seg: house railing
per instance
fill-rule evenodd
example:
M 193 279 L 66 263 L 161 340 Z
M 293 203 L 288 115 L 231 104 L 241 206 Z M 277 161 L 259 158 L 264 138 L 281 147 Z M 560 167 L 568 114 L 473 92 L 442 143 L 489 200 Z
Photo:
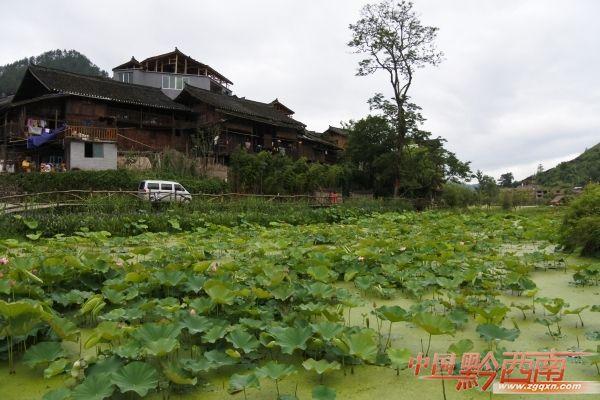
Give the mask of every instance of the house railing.
M 65 138 L 73 138 L 82 140 L 87 141 L 117 141 L 117 135 L 118 129 L 116 128 L 98 127 L 90 126 L 68 125 L 63 134 Z

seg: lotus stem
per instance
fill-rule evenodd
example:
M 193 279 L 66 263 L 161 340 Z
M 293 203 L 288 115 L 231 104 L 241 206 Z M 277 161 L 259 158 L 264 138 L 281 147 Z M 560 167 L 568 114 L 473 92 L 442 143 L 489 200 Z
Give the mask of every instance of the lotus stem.
M 445 380 L 443 378 L 443 370 L 442 372 L 442 377 L 441 381 L 442 385 L 442 389 L 443 399 L 446 400 L 447 400 L 445 386 Z
M 430 334 L 429 333 L 428 343 L 427 350 L 425 354 L 427 357 L 430 349 L 431 339 L 432 335 Z
M 581 323 L 581 327 L 584 327 L 584 323 L 582 319 L 580 312 L 579 314 L 577 314 Z

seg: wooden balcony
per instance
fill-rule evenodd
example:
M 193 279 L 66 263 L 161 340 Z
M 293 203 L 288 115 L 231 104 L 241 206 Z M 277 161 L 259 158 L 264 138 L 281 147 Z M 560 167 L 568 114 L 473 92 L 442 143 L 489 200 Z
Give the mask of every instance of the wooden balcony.
M 68 125 L 63 134 L 64 138 L 79 139 L 79 140 L 88 141 L 115 142 L 117 141 L 117 128 L 100 127 L 88 126 Z

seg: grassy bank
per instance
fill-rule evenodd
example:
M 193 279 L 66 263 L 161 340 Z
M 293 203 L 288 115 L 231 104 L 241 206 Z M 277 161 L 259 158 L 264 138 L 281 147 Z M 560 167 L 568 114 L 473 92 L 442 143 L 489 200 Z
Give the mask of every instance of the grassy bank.
M 333 207 L 317 207 L 301 201 L 285 202 L 269 201 L 263 198 L 250 198 L 230 200 L 221 200 L 196 197 L 190 204 L 163 204 L 156 206 L 130 196 L 125 195 L 108 198 L 95 198 L 86 200 L 84 205 L 35 210 L 14 214 L 0 216 L 0 237 L 38 237 L 50 237 L 57 234 L 72 235 L 79 231 L 106 231 L 115 236 L 126 236 L 149 232 L 169 232 L 192 231 L 210 224 L 229 226 L 235 226 L 250 223 L 268 226 L 274 223 L 285 223 L 295 225 L 318 223 L 333 223 L 378 212 L 411 210 L 411 205 L 404 200 L 352 200 Z

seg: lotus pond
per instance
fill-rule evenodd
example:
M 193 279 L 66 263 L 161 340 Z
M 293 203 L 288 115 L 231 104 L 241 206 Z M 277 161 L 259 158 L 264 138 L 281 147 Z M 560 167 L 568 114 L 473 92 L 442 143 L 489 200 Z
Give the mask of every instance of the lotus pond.
M 107 232 L 80 232 L 74 236 L 22 241 L 11 239 L 0 241 L 0 399 L 8 399 L 204 399 L 337 399 L 404 398 L 488 398 L 492 395 L 476 388 L 456 393 L 452 383 L 416 379 L 407 361 L 418 353 L 493 352 L 500 363 L 505 351 L 586 350 L 596 353 L 600 332 L 600 262 L 565 255 L 557 251 L 554 244 L 561 214 L 551 209 L 516 213 L 457 213 L 441 211 L 374 214 L 334 224 L 287 225 L 273 222 L 269 227 L 245 224 L 233 228 L 209 224 L 188 233 L 150 233 L 129 237 L 111 237 Z M 565 377 L 569 380 L 599 380 L 598 355 L 569 358 Z

